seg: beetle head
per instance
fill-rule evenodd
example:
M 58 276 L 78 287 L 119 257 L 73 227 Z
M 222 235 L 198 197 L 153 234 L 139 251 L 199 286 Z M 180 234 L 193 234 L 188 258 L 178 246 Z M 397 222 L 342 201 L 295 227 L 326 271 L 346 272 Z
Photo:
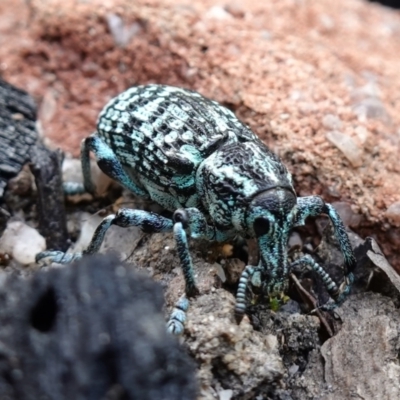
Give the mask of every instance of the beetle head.
M 287 288 L 288 274 L 287 247 L 290 231 L 293 226 L 296 212 L 296 196 L 292 188 L 273 187 L 274 188 L 261 192 L 252 199 L 247 212 L 246 223 L 246 227 L 249 235 L 257 239 L 260 251 L 260 265 L 262 266 L 263 284 L 269 295 L 274 296 L 282 293 Z

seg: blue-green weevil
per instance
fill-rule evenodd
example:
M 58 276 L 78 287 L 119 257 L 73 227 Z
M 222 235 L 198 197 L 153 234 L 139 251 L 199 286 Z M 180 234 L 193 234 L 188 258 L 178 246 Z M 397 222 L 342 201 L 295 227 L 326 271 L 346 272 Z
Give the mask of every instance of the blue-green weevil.
M 154 84 L 130 88 L 109 102 L 99 115 L 96 132 L 82 142 L 81 155 L 84 185 L 65 183 L 65 191 L 70 194 L 86 191 L 95 195 L 96 189 L 90 175 L 90 151 L 94 154 L 101 171 L 136 195 L 155 202 L 173 213 L 172 219 L 147 211 L 124 208 L 104 219 L 97 228 L 90 244 L 83 253 L 67 254 L 56 251 L 46 251 L 37 255 L 37 262 L 45 258 L 58 263 L 68 263 L 84 255 L 97 252 L 109 227 L 114 224 L 122 227 L 137 226 L 146 232 L 173 232 L 186 284 L 185 295 L 177 304 L 168 323 L 168 329 L 177 335 L 183 332 L 189 298 L 198 292 L 195 281 L 187 237 L 223 241 L 239 236 L 245 238 L 256 238 L 260 249 L 259 265 L 247 265 L 241 275 L 236 296 L 235 315 L 239 322 L 246 311 L 246 292 L 250 282 L 272 297 L 279 297 L 287 291 L 289 273 L 294 267 L 304 266 L 315 271 L 321 278 L 335 303 L 327 304 L 332 307 L 343 302 L 352 287 L 355 258 L 343 223 L 334 208 L 317 196 L 296 197 L 291 175 L 280 159 L 245 125 L 228 109 L 191 90 Z M 287 252 L 288 239 L 292 228 L 304 224 L 307 217 L 326 214 L 330 219 L 344 259 L 346 274 L 343 282 L 339 287 L 309 255 L 289 264 Z

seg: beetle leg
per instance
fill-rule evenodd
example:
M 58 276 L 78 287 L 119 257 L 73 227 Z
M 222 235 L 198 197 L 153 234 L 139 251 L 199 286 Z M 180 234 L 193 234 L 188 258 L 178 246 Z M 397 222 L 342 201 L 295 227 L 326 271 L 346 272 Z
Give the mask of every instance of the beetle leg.
M 181 335 L 183 332 L 187 317 L 186 318 L 186 313 L 189 307 L 189 301 L 187 298 L 186 294 L 179 299 L 174 308 L 167 323 L 167 330 L 172 334 L 177 335 Z
M 94 134 L 81 141 L 81 162 L 84 181 L 83 185 L 70 182 L 64 183 L 64 190 L 66 194 L 77 194 L 87 192 L 95 195 L 96 188 L 91 177 L 90 164 L 90 150 L 94 153 L 99 168 L 108 176 L 124 187 L 138 196 L 145 198 L 149 198 L 147 192 L 140 188 L 124 170 L 120 161 L 110 147 L 99 137 Z
M 176 304 L 167 324 L 168 331 L 177 335 L 183 333 L 186 316 L 186 312 L 189 306 L 189 302 L 188 297 L 195 296 L 199 292 L 195 282 L 193 264 L 189 249 L 187 235 L 185 229 L 190 229 L 190 237 L 198 239 L 201 238 L 211 240 L 224 240 L 229 237 L 226 233 L 218 231 L 212 226 L 207 223 L 203 213 L 195 208 L 177 209 L 173 215 L 174 225 L 173 230 L 177 246 L 177 250 L 180 260 L 185 282 L 185 295 L 180 298 Z
M 91 176 L 90 161 L 90 147 L 88 144 L 87 138 L 82 140 L 80 152 L 81 166 L 83 178 L 83 183 L 71 182 L 64 182 L 63 187 L 65 194 L 70 195 L 82 194 L 86 192 L 93 194 L 96 192 L 96 188 L 94 184 Z
M 180 259 L 186 286 L 185 291 L 188 297 L 198 294 L 198 290 L 196 286 L 195 281 L 192 261 L 189 250 L 187 236 L 183 226 L 183 222 L 175 222 L 173 229 L 174 235 L 177 245 L 177 249 L 178 255 Z
M 189 297 L 197 294 L 198 292 L 195 283 L 192 260 L 189 251 L 187 235 L 185 229 L 190 229 L 190 237 L 198 239 L 200 238 L 204 239 L 221 241 L 229 237 L 223 232 L 218 231 L 212 226 L 208 224 L 203 214 L 196 208 L 177 209 L 172 217 L 175 223 L 173 228 L 175 239 L 177 243 L 177 250 L 181 263 L 186 285 L 186 293 Z
M 137 226 L 147 233 L 167 232 L 172 230 L 173 224 L 171 220 L 154 213 L 141 210 L 125 209 L 120 209 L 116 215 L 110 215 L 103 219 L 103 220 L 96 229 L 89 245 L 82 253 L 65 253 L 58 251 L 45 251 L 36 255 L 36 263 L 46 258 L 51 262 L 66 264 L 76 260 L 80 258 L 84 255 L 94 254 L 99 250 L 107 231 L 111 225 L 116 225 L 122 227 L 126 227 Z
M 196 239 L 205 239 L 211 241 L 216 241 L 220 242 L 233 237 L 232 232 L 229 231 L 225 232 L 219 230 L 212 225 L 208 224 L 207 220 L 202 212 L 198 208 L 190 207 L 192 208 L 179 209 L 175 211 L 173 219 L 175 220 L 177 219 L 183 222 L 185 228 L 189 228 L 190 232 L 190 237 Z
M 251 280 L 257 269 L 257 268 L 248 264 L 242 272 L 239 282 L 236 297 L 236 301 L 234 311 L 236 320 L 238 325 L 243 318 L 246 308 L 246 294 L 248 285 Z
M 174 217 L 175 223 L 173 226 L 173 231 L 177 246 L 177 250 L 180 260 L 185 282 L 185 293 L 178 301 L 175 305 L 173 310 L 167 323 L 167 330 L 174 335 L 179 335 L 183 333 L 186 320 L 186 313 L 189 307 L 189 302 L 188 297 L 194 296 L 199 293 L 195 283 L 195 280 L 192 260 L 190 255 L 186 233 L 184 229 L 184 223 L 177 220 L 175 212 Z
M 335 301 L 335 303 L 327 304 L 320 308 L 327 310 L 331 310 L 335 308 L 343 303 L 350 292 L 352 284 L 354 280 L 354 275 L 351 273 L 347 275 L 340 288 L 337 285 L 323 268 L 308 255 L 307 255 L 295 261 L 291 264 L 290 269 L 292 269 L 302 265 L 305 265 L 318 274 L 322 280 L 329 294 Z
M 349 293 L 351 288 L 351 278 L 346 278 L 344 282 L 346 286 L 341 290 L 324 269 L 308 255 L 307 255 L 295 261 L 290 265 L 290 269 L 294 269 L 300 266 L 304 266 L 304 265 L 318 274 L 322 280 L 329 294 L 335 301 L 334 307 L 341 304 Z M 326 308 L 326 306 L 323 307 Z
M 186 320 L 186 313 L 189 307 L 189 302 L 188 297 L 196 296 L 199 292 L 197 286 L 196 288 L 194 273 L 193 264 L 189 250 L 187 236 L 184 228 L 187 227 L 187 214 L 185 210 L 177 210 L 174 214 L 173 218 L 175 222 L 173 229 L 174 235 L 177 245 L 177 250 L 180 260 L 185 282 L 185 294 L 179 299 L 174 308 L 167 323 L 167 330 L 174 335 L 179 335 L 183 333 L 184 327 Z
M 296 225 L 303 225 L 305 219 L 309 216 L 317 216 L 321 214 L 327 214 L 333 226 L 335 236 L 339 244 L 340 249 L 344 257 L 346 269 L 348 273 L 352 273 L 356 264 L 356 260 L 347 234 L 344 225 L 335 209 L 331 205 L 326 203 L 318 196 L 301 197 L 297 199 L 298 211 L 297 221 Z
M 341 304 L 350 292 L 354 278 L 353 271 L 356 264 L 356 260 L 347 234 L 344 225 L 335 209 L 331 205 L 326 203 L 319 196 L 310 196 L 297 199 L 298 211 L 296 225 L 302 225 L 308 216 L 317 216 L 321 214 L 327 214 L 334 228 L 334 234 L 339 244 L 340 249 L 343 254 L 346 270 L 345 280 L 339 289 L 337 286 L 322 267 L 308 257 L 295 261 L 292 266 L 300 264 L 301 262 L 305 263 L 320 275 L 330 295 L 335 299 L 336 305 Z M 334 307 L 326 306 L 327 307 L 333 308 Z

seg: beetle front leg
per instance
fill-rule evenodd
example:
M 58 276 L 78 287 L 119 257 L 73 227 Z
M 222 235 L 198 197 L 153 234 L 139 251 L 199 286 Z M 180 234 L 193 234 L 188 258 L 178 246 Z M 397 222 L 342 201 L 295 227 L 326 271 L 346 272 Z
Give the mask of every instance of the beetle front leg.
M 252 279 L 252 278 L 256 271 L 256 267 L 249 265 L 248 264 L 242 272 L 240 277 L 237 291 L 236 296 L 236 301 L 234 310 L 235 318 L 238 324 L 240 323 L 244 316 L 246 309 L 246 296 L 247 288 Z
M 327 214 L 334 228 L 334 234 L 339 244 L 340 249 L 343 255 L 346 269 L 345 280 L 339 289 L 326 272 L 315 262 L 308 257 L 296 261 L 291 265 L 294 266 L 304 263 L 320 275 L 329 293 L 336 303 L 336 305 L 328 306 L 323 307 L 327 309 L 331 309 L 342 303 L 350 292 L 354 278 L 353 271 L 356 264 L 356 260 L 347 234 L 344 225 L 335 209 L 331 205 L 324 202 L 320 197 L 314 196 L 297 198 L 298 211 L 296 225 L 300 225 L 304 224 L 305 220 L 308 216 L 317 216 L 321 214 Z
M 232 232 L 223 232 L 208 224 L 204 214 L 194 207 L 181 210 L 177 210 L 174 215 L 174 220 L 178 220 L 182 222 L 184 226 L 190 229 L 190 236 L 193 238 L 199 238 L 214 241 L 223 241 L 232 237 Z M 246 294 L 249 283 L 253 284 L 255 286 L 261 286 L 262 282 L 260 276 L 263 270 L 260 260 L 259 266 L 254 266 L 248 265 L 243 271 L 240 278 L 236 296 L 236 302 L 234 312 L 237 323 L 239 323 L 243 318 L 246 308 Z M 187 260 L 190 256 L 187 249 L 187 254 L 183 257 Z M 188 266 L 188 270 L 192 268 Z M 179 317 L 182 313 L 178 313 Z
M 82 172 L 84 181 L 83 185 L 71 182 L 64 183 L 64 193 L 72 195 L 87 192 L 94 195 L 96 191 L 96 188 L 91 177 L 90 164 L 90 151 L 92 151 L 99 167 L 105 174 L 125 188 L 138 196 L 145 198 L 149 198 L 147 192 L 140 188 L 124 170 L 120 161 L 110 147 L 99 137 L 94 134 L 81 141 L 81 158 Z M 134 168 L 133 164 L 130 168 Z
M 307 255 L 293 262 L 290 267 L 291 269 L 299 266 L 306 265 L 310 269 L 314 271 L 319 275 L 323 282 L 331 298 L 335 299 L 335 303 L 323 305 L 321 308 L 327 310 L 331 310 L 340 305 L 344 302 L 347 296 L 349 295 L 354 278 L 353 274 L 348 274 L 346 278 L 340 288 L 336 284 L 325 270 L 315 261 L 308 255 Z
M 147 233 L 167 232 L 172 230 L 173 226 L 173 221 L 154 213 L 141 210 L 125 209 L 121 209 L 114 215 L 110 215 L 103 219 L 103 220 L 96 229 L 89 245 L 82 253 L 71 253 L 71 254 L 58 251 L 46 251 L 36 254 L 36 261 L 37 263 L 46 258 L 51 262 L 66 264 L 76 260 L 80 258 L 84 255 L 89 255 L 98 252 L 104 240 L 105 234 L 111 225 L 116 225 L 122 227 L 126 227 L 137 226 L 143 231 Z

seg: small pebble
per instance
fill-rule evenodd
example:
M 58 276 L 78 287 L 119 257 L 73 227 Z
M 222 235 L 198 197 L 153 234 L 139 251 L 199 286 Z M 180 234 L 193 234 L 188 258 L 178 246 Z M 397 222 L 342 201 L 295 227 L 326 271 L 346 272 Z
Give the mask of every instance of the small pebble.
M 303 243 L 301 237 L 298 232 L 292 232 L 290 235 L 288 245 L 289 248 L 291 249 L 295 247 L 297 248 L 301 248 Z
M 322 121 L 322 125 L 328 130 L 332 131 L 336 130 L 340 130 L 342 127 L 342 122 L 340 118 L 339 117 L 332 114 L 327 114 L 323 117 Z
M 81 230 L 80 235 L 77 241 L 74 246 L 74 252 L 78 252 L 82 251 L 87 248 L 90 243 L 94 233 L 96 229 L 102 220 L 101 216 L 96 215 L 92 215 L 88 213 L 81 213 Z
M 66 158 L 63 162 L 62 168 L 63 180 L 65 182 L 70 182 L 83 183 L 82 169 L 81 165 L 81 161 L 77 159 Z M 102 172 L 94 161 L 91 161 L 91 176 L 96 187 L 97 193 L 98 195 L 102 195 L 106 192 L 112 181 L 111 179 Z M 89 193 L 85 193 L 77 196 L 73 196 L 70 198 L 74 201 L 78 202 L 82 200 L 88 200 L 92 198 L 92 197 Z
M 359 119 L 363 121 L 366 119 L 379 119 L 385 121 L 389 119 L 387 112 L 381 100 L 377 98 L 371 98 L 367 98 L 362 100 L 354 105 L 353 109 L 355 114 L 357 115 Z
M 291 367 L 290 366 L 288 371 L 290 375 L 293 375 L 297 373 L 299 369 L 299 366 L 295 364 L 294 363 Z
M 46 240 L 40 235 L 38 231 L 19 221 L 15 221 L 7 223 L 7 227 L 0 240 L 0 252 L 9 253 L 15 260 L 23 265 L 27 265 L 35 262 L 35 255 L 40 252 L 46 250 Z
M 231 400 L 231 399 L 233 395 L 233 391 L 229 389 L 225 390 L 223 390 L 218 393 L 219 396 L 219 400 Z
M 400 201 L 394 203 L 389 206 L 385 213 L 386 217 L 392 221 L 397 224 L 400 224 Z
M 232 19 L 232 15 L 227 12 L 223 7 L 219 6 L 212 6 L 205 14 L 205 18 L 210 19 L 216 19 L 221 20 Z
M 339 149 L 352 165 L 354 168 L 362 166 L 362 151 L 357 145 L 352 138 L 338 131 L 330 131 L 326 133 L 326 138 Z
M 134 23 L 127 26 L 122 19 L 117 15 L 112 13 L 106 14 L 106 19 L 108 26 L 113 38 L 115 43 L 120 46 L 125 46 L 129 43 L 130 39 L 140 32 L 142 28 L 139 23 Z
M 346 202 L 333 202 L 332 205 L 336 210 L 341 218 L 345 226 L 348 226 L 353 228 L 357 228 L 361 222 L 362 218 L 360 214 L 353 212 L 352 207 L 351 209 L 351 204 Z
M 357 126 L 354 131 L 358 138 L 361 143 L 364 144 L 368 138 L 370 134 L 366 128 L 362 126 Z
M 226 281 L 226 277 L 225 272 L 222 267 L 219 263 L 214 263 L 213 266 L 215 270 L 216 273 L 223 283 Z

